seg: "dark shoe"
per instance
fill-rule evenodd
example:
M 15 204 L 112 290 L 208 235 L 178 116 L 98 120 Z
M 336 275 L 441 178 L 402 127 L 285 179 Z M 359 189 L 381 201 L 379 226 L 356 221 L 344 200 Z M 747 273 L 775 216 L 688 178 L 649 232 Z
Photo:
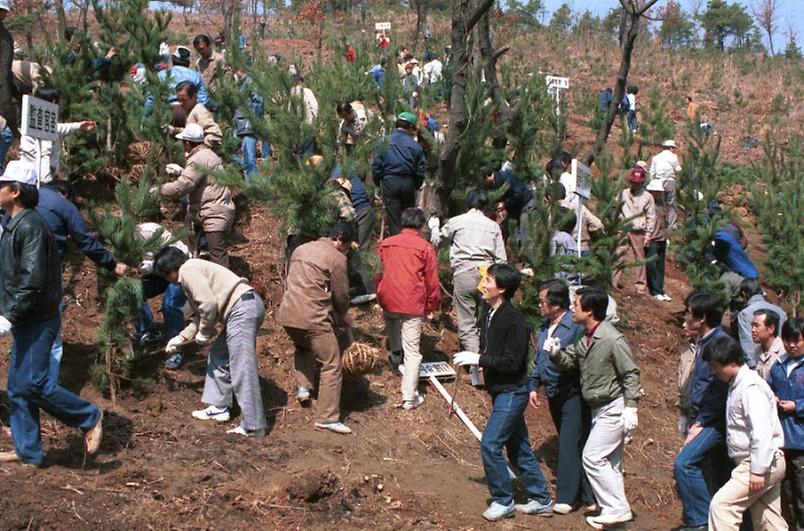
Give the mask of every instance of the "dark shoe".
M 403 351 L 398 351 L 394 352 L 389 352 L 388 360 L 391 366 L 395 369 L 402 365 L 404 361 Z
M 139 334 L 134 334 L 132 337 L 132 342 L 137 345 L 141 346 L 162 341 L 162 335 L 157 331 L 150 331 Z

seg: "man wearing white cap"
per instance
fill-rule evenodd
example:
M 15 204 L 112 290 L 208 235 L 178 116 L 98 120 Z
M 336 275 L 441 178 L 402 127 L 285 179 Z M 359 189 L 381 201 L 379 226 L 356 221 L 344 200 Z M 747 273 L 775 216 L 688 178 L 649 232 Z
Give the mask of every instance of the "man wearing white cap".
M 4 25 L 3 21 L 10 11 L 10 0 L 0 0 L 0 171 L 4 166 L 5 158 L 13 139 L 12 129 L 15 125 L 17 113 L 16 107 L 12 100 L 12 96 L 14 92 L 12 68 L 14 53 L 14 44 L 13 37 Z
M 0 453 L 0 462 L 21 461 L 26 464 L 40 466 L 43 459 L 39 411 L 43 409 L 69 426 L 81 428 L 84 433 L 87 453 L 94 454 L 99 448 L 102 435 L 103 410 L 58 385 L 49 375 L 50 353 L 60 327 L 59 305 L 62 297 L 60 261 L 55 241 L 44 218 L 34 210 L 38 202 L 37 175 L 33 167 L 19 161 L 12 161 L 0 178 L 0 205 L 11 217 L 0 239 L 0 336 L 13 335 L 14 343 L 9 364 L 7 394 L 10 407 L 10 421 L 15 451 Z
M 211 261 L 228 268 L 229 259 L 226 247 L 225 233 L 229 230 L 234 218 L 235 206 L 232 200 L 231 190 L 226 186 L 217 183 L 212 172 L 223 170 L 223 163 L 216 153 L 204 144 L 204 132 L 201 126 L 193 122 L 175 137 L 182 141 L 187 158 L 184 169 L 175 164 L 169 164 L 167 170 L 169 174 L 179 174 L 177 180 L 162 185 L 159 190 L 162 197 L 177 198 L 185 195 L 189 195 L 189 204 L 188 215 L 194 227 L 206 235 Z
M 675 152 L 676 148 L 676 144 L 674 140 L 668 139 L 662 143 L 663 150 L 652 158 L 649 173 L 651 179 L 657 179 L 662 182 L 665 193 L 665 201 L 667 208 L 667 230 L 671 231 L 675 230 L 677 218 L 676 177 L 682 170 L 678 157 Z

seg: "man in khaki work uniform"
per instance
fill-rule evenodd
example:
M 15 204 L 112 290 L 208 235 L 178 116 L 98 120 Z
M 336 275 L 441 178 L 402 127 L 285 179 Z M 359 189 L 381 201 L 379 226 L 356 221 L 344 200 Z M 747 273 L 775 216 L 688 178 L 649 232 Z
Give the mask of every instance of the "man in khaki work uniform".
M 197 87 L 190 81 L 183 81 L 176 85 L 176 92 L 177 102 L 187 114 L 185 122 L 186 126 L 193 124 L 198 124 L 202 129 L 204 133 L 204 144 L 208 147 L 214 149 L 220 146 L 222 141 L 222 132 L 220 126 L 215 121 L 212 114 L 207 107 L 197 101 L 198 91 Z M 180 128 L 173 128 L 172 131 L 177 133 L 183 130 Z
M 314 427 L 342 434 L 351 433 L 351 429 L 340 421 L 340 399 L 342 380 L 342 370 L 340 350 L 334 331 L 334 325 L 351 325 L 351 321 L 347 314 L 349 303 L 346 253 L 355 239 L 355 229 L 352 223 L 338 222 L 333 226 L 329 236 L 299 246 L 291 255 L 287 278 L 287 284 L 279 312 L 279 321 L 295 345 L 294 363 L 298 388 L 298 400 L 304 404 L 310 400 L 316 374 L 316 362 L 321 363 L 317 405 L 317 420 Z
M 198 34 L 193 41 L 193 45 L 196 51 L 200 55 L 196 65 L 196 69 L 202 77 L 205 85 L 211 92 L 215 93 L 215 83 L 218 64 L 225 70 L 224 56 L 214 50 L 210 37 L 205 34 Z
M 182 140 L 187 157 L 185 168 L 174 164 L 168 165 L 168 171 L 173 167 L 178 168 L 180 174 L 177 180 L 163 184 L 159 189 L 160 195 L 170 198 L 176 198 L 187 195 L 189 199 L 188 215 L 192 221 L 193 225 L 200 228 L 206 236 L 211 261 L 228 268 L 229 258 L 226 247 L 225 233 L 229 230 L 234 218 L 235 208 L 229 187 L 215 183 L 215 178 L 209 174 L 213 171 L 221 171 L 223 167 L 221 159 L 209 148 L 203 144 L 204 132 L 198 124 L 191 124 L 175 137 Z

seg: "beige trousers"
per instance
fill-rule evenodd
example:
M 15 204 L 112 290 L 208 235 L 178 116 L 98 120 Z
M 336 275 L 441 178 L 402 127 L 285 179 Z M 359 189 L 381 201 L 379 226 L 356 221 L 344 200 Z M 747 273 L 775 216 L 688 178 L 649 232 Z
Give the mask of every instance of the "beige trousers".
M 743 514 L 749 507 L 754 531 L 781 531 L 789 529 L 781 513 L 781 482 L 785 474 L 785 461 L 781 450 L 777 452 L 765 477 L 765 488 L 754 493 L 749 493 L 750 464 L 748 459 L 743 460 L 732 472 L 730 480 L 716 492 L 710 504 L 709 521 L 709 531 L 739 530 Z
M 401 389 L 403 401 L 410 401 L 415 399 L 417 391 L 422 356 L 420 352 L 420 341 L 423 324 L 423 318 L 413 316 L 386 312 L 384 316 L 386 328 L 386 334 L 389 340 L 391 352 L 402 350 L 404 354 L 404 362 Z
M 615 251 L 617 254 L 622 256 L 621 261 L 636 262 L 643 262 L 638 265 L 631 266 L 634 270 L 635 279 L 634 283 L 636 291 L 640 293 L 647 293 L 647 281 L 646 268 L 644 263 L 645 259 L 644 232 L 628 232 L 626 243 Z M 614 272 L 612 279 L 612 284 L 618 288 L 623 288 L 621 284 L 623 269 L 619 269 Z

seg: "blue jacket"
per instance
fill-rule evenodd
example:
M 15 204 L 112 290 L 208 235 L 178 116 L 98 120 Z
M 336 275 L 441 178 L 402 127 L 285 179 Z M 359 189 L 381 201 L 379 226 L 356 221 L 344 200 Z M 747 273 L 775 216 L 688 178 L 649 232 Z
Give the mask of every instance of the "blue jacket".
M 372 76 L 375 83 L 379 89 L 382 89 L 384 84 L 384 76 L 385 72 L 380 64 L 376 64 L 368 71 Z
M 382 139 L 375 147 L 375 155 L 372 165 L 372 175 L 375 186 L 380 186 L 383 179 L 398 178 L 414 179 L 417 189 L 424 182 L 425 174 L 425 156 L 423 150 L 410 133 L 397 129 Z
M 111 270 L 115 267 L 116 262 L 112 255 L 89 231 L 85 224 L 77 207 L 54 189 L 44 184 L 39 191 L 39 201 L 36 211 L 44 218 L 51 230 L 56 241 L 58 258 L 62 262 L 67 250 L 67 239 L 71 236 L 84 254 L 100 266 Z
M 714 256 L 722 266 L 727 270 L 738 274 L 746 279 L 756 279 L 759 277 L 758 272 L 738 241 L 728 232 L 723 230 L 714 233 Z
M 600 92 L 598 100 L 599 108 L 601 113 L 607 113 L 612 103 L 612 93 L 605 90 Z
M 195 70 L 181 66 L 173 66 L 168 70 L 163 70 L 158 72 L 157 76 L 160 81 L 168 84 L 170 91 L 170 99 L 175 100 L 176 96 L 175 89 L 178 84 L 184 81 L 189 81 L 198 89 L 197 96 L 197 102 L 208 107 L 210 103 L 207 91 L 202 76 Z M 145 101 L 145 109 L 147 113 L 153 107 L 153 95 L 148 95 Z
M 707 362 L 702 359 L 702 353 L 706 344 L 716 337 L 729 335 L 720 327 L 718 327 L 698 343 L 695 353 L 695 359 L 690 386 L 690 404 L 697 416 L 695 421 L 705 427 L 710 426 L 724 429 L 724 424 L 728 384 L 717 379 L 712 372 Z
M 540 385 L 544 385 L 548 398 L 559 396 L 568 396 L 574 393 L 581 394 L 579 375 L 578 370 L 562 371 L 557 368 L 543 349 L 544 344 L 548 337 L 550 323 L 546 320 L 537 331 L 536 358 L 529 380 L 529 391 L 537 391 Z M 574 343 L 585 334 L 584 327 L 573 322 L 571 310 L 567 310 L 551 336 L 560 338 L 562 346 L 568 346 Z
M 778 358 L 771 368 L 768 382 L 774 393 L 781 400 L 794 401 L 796 405 L 795 412 L 789 413 L 779 410 L 779 414 L 784 434 L 784 449 L 804 450 L 804 368 L 804 357 L 792 358 L 786 353 Z M 786 370 L 789 366 L 793 366 L 788 377 Z
M 501 199 L 504 201 L 510 217 L 514 219 L 518 219 L 527 203 L 533 199 L 533 194 L 530 188 L 510 171 L 495 172 L 495 177 L 492 189 L 497 190 L 505 184 L 510 185 Z

